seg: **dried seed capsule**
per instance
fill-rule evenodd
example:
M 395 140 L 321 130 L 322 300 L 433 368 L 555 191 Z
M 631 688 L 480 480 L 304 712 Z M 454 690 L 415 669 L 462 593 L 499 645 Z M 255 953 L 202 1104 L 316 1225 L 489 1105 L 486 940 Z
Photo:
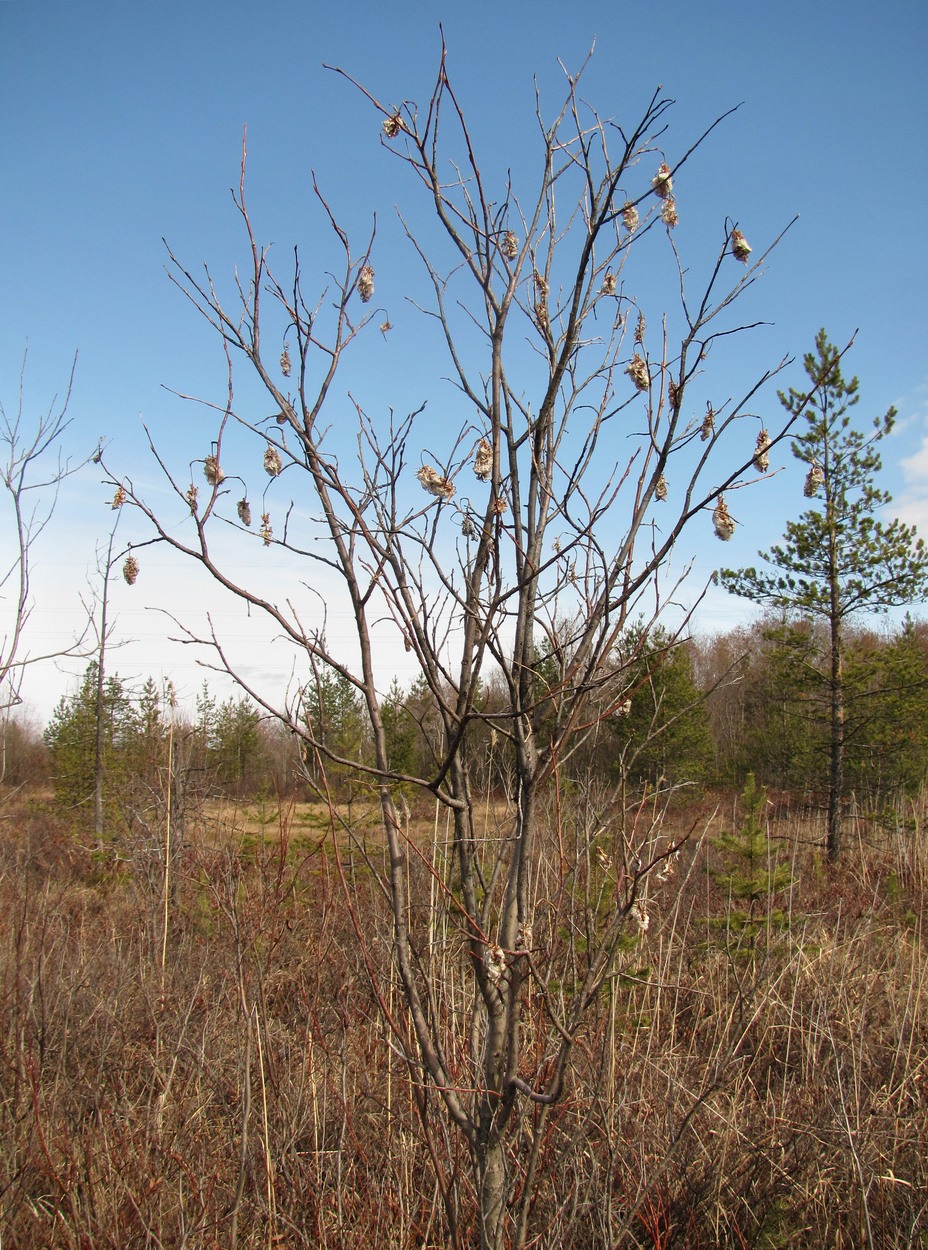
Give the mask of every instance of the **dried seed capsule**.
M 700 436 L 702 441 L 707 441 L 713 436 L 715 425 L 715 414 L 710 402 L 707 402 L 707 410 L 700 429 Z
M 386 138 L 393 139 L 404 129 L 403 119 L 398 111 L 386 118 L 382 124 L 382 128 Z
M 650 377 L 646 361 L 640 356 L 636 354 L 626 367 L 625 371 L 631 379 L 639 391 L 647 391 L 650 386 Z
M 361 270 L 358 277 L 357 287 L 362 303 L 368 303 L 374 294 L 374 269 L 369 265 L 364 265 Z
M 652 180 L 651 184 L 655 194 L 664 201 L 671 197 L 673 186 L 670 168 L 663 161 L 659 166 L 657 174 Z
M 766 473 L 769 468 L 769 457 L 768 450 L 771 444 L 768 431 L 762 428 L 757 437 L 753 460 L 755 466 L 761 473 Z
M 663 502 L 667 500 L 668 494 L 668 487 L 666 479 L 663 473 L 658 476 L 655 484 L 654 493 L 657 500 Z
M 285 343 L 280 359 L 280 365 L 282 373 L 285 377 L 289 377 L 291 373 L 291 361 L 288 347 Z
M 499 982 L 506 969 L 506 956 L 502 948 L 496 944 L 489 944 L 486 949 L 484 957 L 484 963 L 488 978 L 495 984 Z
M 617 279 L 615 274 L 610 271 L 606 273 L 602 283 L 601 294 L 609 296 L 614 296 L 616 292 Z
M 196 515 L 198 503 L 198 487 L 191 482 L 185 494 L 185 498 L 189 506 L 192 514 Z
M 481 439 L 476 452 L 474 463 L 474 472 L 479 480 L 486 481 L 492 472 L 493 465 L 492 448 L 487 440 Z
M 678 223 L 679 218 L 676 209 L 675 200 L 673 196 L 668 196 L 664 201 L 662 206 L 660 215 L 661 219 L 669 229 L 673 229 Z
M 262 513 L 262 523 L 259 532 L 263 540 L 265 546 L 271 545 L 273 537 L 273 530 L 270 521 L 270 517 L 269 513 Z
M 204 475 L 208 483 L 212 486 L 219 486 L 226 476 L 220 467 L 216 456 L 211 454 L 206 457 L 204 461 Z
M 266 449 L 264 454 L 263 461 L 264 467 L 269 476 L 274 477 L 278 476 L 282 470 L 282 460 L 280 455 L 276 448 L 269 444 Z
M 639 216 L 636 207 L 628 200 L 623 207 L 621 215 L 626 228 L 631 235 L 637 230 L 639 222 Z
M 645 906 L 640 900 L 636 900 L 631 906 L 630 913 L 638 928 L 642 934 L 646 933 L 650 924 L 650 918 L 646 910 Z
M 115 493 L 110 507 L 114 510 L 119 509 L 123 504 L 127 498 L 127 494 L 123 486 L 119 485 Z
M 448 479 L 443 477 L 429 464 L 424 464 L 417 473 L 417 477 L 424 490 L 438 498 L 449 500 L 453 497 L 455 490 L 453 483 Z
M 817 494 L 819 488 L 824 482 L 824 472 L 817 462 L 813 460 L 805 481 L 804 490 L 804 496 L 811 498 Z
M 513 260 L 518 256 L 519 248 L 519 241 L 517 236 L 511 229 L 506 231 L 503 238 L 502 247 L 503 253 L 507 259 Z
M 735 523 L 728 511 L 723 496 L 719 495 L 716 507 L 713 512 L 713 523 L 716 535 L 721 541 L 729 541 L 735 532 Z
M 246 527 L 250 527 L 252 523 L 252 514 L 250 505 L 247 498 L 242 498 L 237 505 L 237 513 L 240 520 Z
M 136 558 L 130 555 L 125 561 L 123 567 L 123 577 L 127 584 L 131 586 L 135 584 L 139 571 L 139 564 Z

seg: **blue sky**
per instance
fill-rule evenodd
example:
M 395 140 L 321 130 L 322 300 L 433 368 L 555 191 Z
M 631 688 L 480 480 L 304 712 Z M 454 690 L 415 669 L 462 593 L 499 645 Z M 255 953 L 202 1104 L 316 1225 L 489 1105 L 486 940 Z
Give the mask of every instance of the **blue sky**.
M 751 341 L 746 367 L 805 352 L 822 324 L 837 342 L 860 330 L 846 370 L 860 377 L 862 418 L 898 407 L 898 430 L 884 448 L 885 480 L 902 514 L 928 534 L 928 249 L 920 220 L 926 186 L 928 7 L 919 1 L 745 4 L 669 0 L 646 9 L 603 3 L 347 4 L 31 4 L 13 1 L 0 4 L 0 240 L 4 280 L 0 311 L 0 396 L 8 412 L 15 407 L 20 366 L 27 341 L 26 405 L 43 410 L 64 384 L 74 352 L 79 352 L 67 449 L 78 458 L 106 439 L 110 464 L 153 491 L 159 489 L 142 431 L 143 420 L 165 453 L 185 464 L 208 429 L 204 417 L 170 390 L 222 399 L 223 364 L 212 337 L 165 275 L 163 237 L 190 268 L 205 262 L 223 283 L 244 256 L 242 232 L 228 192 L 238 179 L 243 124 L 248 126 L 249 198 L 256 229 L 283 269 L 295 243 L 308 270 L 320 226 L 310 191 L 312 170 L 349 231 L 364 232 L 378 213 L 378 289 L 390 289 L 389 316 L 409 316 L 401 295 L 420 279 L 393 208 L 416 214 L 416 189 L 380 147 L 377 119 L 364 99 L 322 63 L 339 65 L 384 100 L 425 99 L 434 79 L 443 23 L 451 74 L 491 175 L 530 176 L 535 76 L 544 105 L 559 103 L 563 65 L 574 71 L 596 41 L 583 92 L 602 114 L 636 120 L 658 83 L 675 100 L 668 146 L 679 152 L 733 104 L 742 106 L 708 141 L 679 182 L 689 256 L 711 258 L 726 215 L 736 217 L 756 247 L 800 214 L 751 296 L 746 315 L 773 323 Z M 112 661 L 126 677 L 171 675 L 188 698 L 202 680 L 190 648 L 168 647 L 162 610 L 196 617 L 208 602 L 220 627 L 244 650 L 254 681 L 280 681 L 281 660 L 256 624 L 173 561 L 148 553 L 137 586 L 113 589 L 116 637 L 128 642 Z M 64 485 L 55 518 L 36 549 L 36 603 L 28 646 L 42 652 L 69 636 L 81 618 L 96 554 L 113 521 L 98 471 L 90 467 Z M 425 339 L 415 359 L 374 343 L 354 384 L 395 409 L 447 402 L 446 363 Z M 750 519 L 729 546 L 695 544 L 694 594 L 718 559 L 741 565 L 780 536 L 801 467 L 781 456 L 786 472 L 751 498 Z M 26 697 L 44 717 L 82 664 L 38 665 L 26 680 Z M 743 617 L 746 606 L 712 591 L 696 624 L 711 631 Z M 119 539 L 144 536 L 127 516 Z M 800 384 L 798 362 L 782 384 Z M 717 232 L 702 250 L 699 230 Z

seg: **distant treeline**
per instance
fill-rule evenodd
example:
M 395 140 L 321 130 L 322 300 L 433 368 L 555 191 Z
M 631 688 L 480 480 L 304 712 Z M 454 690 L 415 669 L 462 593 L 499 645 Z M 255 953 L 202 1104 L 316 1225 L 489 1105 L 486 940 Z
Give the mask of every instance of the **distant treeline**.
M 810 623 L 769 617 L 712 637 L 675 637 L 661 629 L 631 628 L 615 651 L 613 672 L 622 676 L 604 689 L 605 714 L 560 769 L 561 778 L 620 780 L 634 786 L 669 784 L 741 788 L 752 772 L 759 783 L 776 790 L 817 792 L 827 784 L 829 695 L 826 637 Z M 98 732 L 107 806 L 113 816 L 164 787 L 166 772 L 203 792 L 248 798 L 265 792 L 307 798 L 324 791 L 342 802 L 372 791 L 373 778 L 353 766 L 371 762 L 360 696 L 347 676 L 324 669 L 304 687 L 301 706 L 306 740 L 275 722 L 245 696 L 218 701 L 204 683 L 192 715 L 177 712 L 169 695 L 151 679 L 138 687 L 113 674 L 104 681 L 101 714 L 97 715 L 97 669 L 91 663 L 78 690 L 62 698 L 42 736 L 15 720 L 5 729 L 6 783 L 50 779 L 58 802 L 78 814 L 91 804 L 96 776 Z M 901 625 L 879 631 L 860 628 L 850 637 L 845 665 L 847 757 L 846 788 L 867 803 L 878 803 L 902 790 L 914 791 L 928 774 L 928 624 L 908 618 Z M 416 780 L 434 778 L 440 721 L 433 699 L 420 680 L 405 688 L 395 680 L 383 696 L 382 708 L 396 784 L 412 802 L 418 790 Z M 491 677 L 481 691 L 481 704 L 489 714 L 499 704 L 499 725 L 491 721 L 467 760 L 475 788 L 505 792 L 509 784 L 509 747 L 502 692 Z M 538 693 L 534 714 L 543 740 L 545 719 L 553 717 L 570 657 L 569 645 L 538 648 L 533 677 Z

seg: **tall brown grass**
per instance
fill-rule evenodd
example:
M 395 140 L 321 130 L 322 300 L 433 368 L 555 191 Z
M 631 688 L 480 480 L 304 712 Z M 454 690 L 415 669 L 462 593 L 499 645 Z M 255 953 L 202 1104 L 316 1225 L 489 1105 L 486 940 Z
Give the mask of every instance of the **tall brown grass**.
M 164 841 L 152 836 L 92 847 L 62 826 L 40 801 L 21 795 L 3 807 L 0 828 L 0 1230 L 3 1248 L 252 1247 L 415 1248 L 470 1244 L 473 1227 L 467 1154 L 441 1118 L 434 1092 L 411 1078 L 371 990 L 372 971 L 395 1018 L 403 1016 L 392 985 L 389 928 L 370 863 L 343 844 L 335 851 L 322 813 L 285 806 L 262 813 L 203 813 L 189 824 L 171 895 L 164 888 Z M 828 869 L 813 844 L 823 836 L 812 814 L 780 804 L 770 827 L 779 856 L 791 865 L 793 884 L 778 901 L 785 917 L 741 932 L 711 872 L 717 852 L 706 836 L 648 901 L 651 923 L 588 1021 L 569 1090 L 547 1123 L 531 1226 L 538 1247 L 887 1247 L 928 1245 L 928 999 L 925 915 L 928 845 L 925 801 L 900 806 L 889 824 L 856 820 L 843 865 Z M 436 929 L 428 951 L 450 1018 L 466 1007 L 460 940 Z M 428 854 L 440 854 L 438 830 L 424 819 L 412 827 Z M 430 875 L 423 871 L 417 905 L 430 906 Z M 526 1004 L 528 1037 L 534 1016 L 541 1003 Z M 366 855 L 383 854 L 372 836 Z

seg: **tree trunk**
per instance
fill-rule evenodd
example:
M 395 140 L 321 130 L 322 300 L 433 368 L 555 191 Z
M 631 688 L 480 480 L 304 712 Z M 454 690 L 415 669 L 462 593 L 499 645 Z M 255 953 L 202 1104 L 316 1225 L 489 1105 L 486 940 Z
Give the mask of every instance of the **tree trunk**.
M 828 860 L 832 863 L 837 862 L 841 849 L 843 808 L 845 730 L 845 717 L 842 652 L 840 622 L 833 619 L 831 635 L 831 678 L 830 761 L 826 846 Z
M 480 1216 L 480 1250 L 504 1250 L 505 1243 L 506 1207 L 506 1168 L 503 1143 L 495 1131 L 491 1131 L 489 1139 L 478 1146 L 478 1168 Z
M 116 525 L 110 535 L 104 571 L 99 632 L 98 663 L 95 712 L 94 805 L 94 832 L 98 839 L 102 837 L 104 829 L 103 792 L 104 786 L 105 710 L 105 652 L 108 626 L 107 619 L 109 582 L 111 568 L 113 543 Z

